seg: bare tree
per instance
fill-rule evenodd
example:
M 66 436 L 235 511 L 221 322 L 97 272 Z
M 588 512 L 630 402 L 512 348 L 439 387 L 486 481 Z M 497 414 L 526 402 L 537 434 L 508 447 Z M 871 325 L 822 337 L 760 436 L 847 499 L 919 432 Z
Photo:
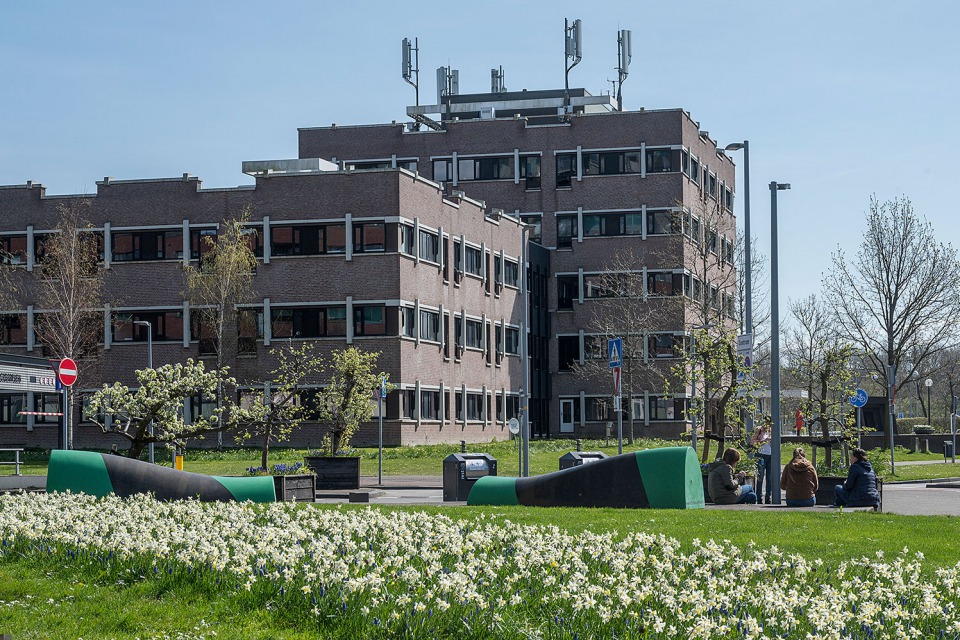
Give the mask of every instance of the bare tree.
M 621 390 L 627 415 L 627 440 L 631 445 L 635 439 L 635 422 L 638 417 L 633 410 L 633 400 L 656 377 L 651 375 L 650 358 L 657 358 L 644 348 L 657 328 L 663 306 L 649 299 L 647 285 L 643 270 L 646 261 L 630 249 L 617 253 L 605 266 L 604 272 L 585 283 L 585 296 L 591 298 L 592 311 L 591 326 L 594 335 L 588 337 L 583 364 L 575 363 L 573 369 L 579 376 L 612 385 L 611 375 L 606 356 L 606 339 L 620 336 L 623 342 Z M 661 347 L 673 355 L 675 347 L 672 343 Z
M 808 398 L 800 402 L 800 408 L 807 416 L 813 416 L 812 424 L 818 425 L 824 443 L 830 440 L 830 423 L 838 424 L 845 431 L 850 414 L 848 400 L 856 391 L 856 367 L 852 366 L 855 353 L 853 345 L 838 333 L 830 307 L 815 295 L 811 295 L 806 298 L 789 304 L 792 322 L 784 333 L 785 377 L 807 391 Z M 826 445 L 826 465 L 831 466 L 831 447 Z
M 691 289 L 686 303 L 687 313 L 696 341 L 696 351 L 688 354 L 681 366 L 688 372 L 687 379 L 695 375 L 700 378 L 700 407 L 690 407 L 690 412 L 702 415 L 704 434 L 703 460 L 709 459 L 709 443 L 711 439 L 722 443 L 727 433 L 740 433 L 742 410 L 751 410 L 748 401 L 750 395 L 739 394 L 738 389 L 754 379 L 737 380 L 742 366 L 737 355 L 735 341 L 737 332 L 736 313 L 736 293 L 739 282 L 735 255 L 736 239 L 735 222 L 732 212 L 725 210 L 720 201 L 704 194 L 684 220 L 684 233 L 689 238 L 686 265 L 691 274 Z
M 70 204 L 61 204 L 58 208 L 59 217 L 55 232 L 45 236 L 39 244 L 38 268 L 35 272 L 36 305 L 39 311 L 35 321 L 35 335 L 49 356 L 71 358 L 87 365 L 86 370 L 97 361 L 98 345 L 103 337 L 103 271 L 99 268 L 100 238 L 83 216 L 90 205 L 89 199 Z M 73 447 L 73 422 L 68 419 L 67 448 Z M 72 404 L 63 410 L 69 414 L 72 410 Z
M 955 322 L 960 308 L 960 281 L 953 277 L 960 267 L 955 250 L 950 244 L 940 242 L 931 224 L 917 216 L 909 199 L 905 197 L 881 203 L 872 197 L 866 220 L 868 225 L 856 258 L 849 259 L 840 248 L 833 254 L 832 265 L 823 282 L 824 294 L 838 321 L 839 331 L 849 340 L 865 347 L 866 356 L 880 378 L 899 389 L 915 379 L 931 357 L 956 344 Z M 893 381 L 887 378 L 887 366 L 895 366 L 897 373 Z
M 196 313 L 199 320 L 201 343 L 206 343 L 206 332 L 212 332 L 213 349 L 216 359 L 216 369 L 222 368 L 228 359 L 238 352 L 239 328 L 243 322 L 238 313 L 237 306 L 252 299 L 254 294 L 253 282 L 257 265 L 256 257 L 251 244 L 255 231 L 246 227 L 250 214 L 250 208 L 244 208 L 237 218 L 224 220 L 216 237 L 206 236 L 201 238 L 200 257 L 197 267 L 188 264 L 184 267 L 187 287 L 184 294 L 191 306 L 191 313 Z M 225 390 L 222 385 L 217 388 L 216 397 L 217 406 L 223 406 Z M 222 432 L 217 432 L 218 446 L 222 446 Z

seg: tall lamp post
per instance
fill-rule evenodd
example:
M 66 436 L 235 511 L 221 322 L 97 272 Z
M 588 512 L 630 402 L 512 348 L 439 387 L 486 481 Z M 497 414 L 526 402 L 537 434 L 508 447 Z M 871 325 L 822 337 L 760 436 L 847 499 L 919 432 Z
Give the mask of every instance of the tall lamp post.
M 523 449 L 523 462 L 520 477 L 529 477 L 529 457 L 530 435 L 529 406 L 530 374 L 529 367 L 528 304 L 528 231 L 534 229 L 535 225 L 521 223 L 521 238 L 522 242 L 521 253 L 521 285 L 522 313 L 520 339 L 523 381 L 521 391 L 521 434 Z
M 790 184 L 773 182 L 769 184 L 771 195 L 771 369 L 772 441 L 771 439 L 772 457 L 771 464 L 772 474 L 770 478 L 772 491 L 773 504 L 781 504 L 780 476 L 781 464 L 780 450 L 781 446 L 780 366 L 778 260 L 777 191 L 790 189 Z
M 925 384 L 927 392 L 927 415 L 928 423 L 932 423 L 932 417 L 931 394 L 931 389 L 933 385 L 933 381 L 930 377 L 925 380 Z
M 135 320 L 134 324 L 147 327 L 148 356 L 148 368 L 153 369 L 152 336 L 152 326 L 151 322 L 142 320 Z M 155 457 L 154 442 L 151 441 L 148 445 L 148 460 L 152 465 L 155 461 Z M 153 434 L 153 423 L 151 422 L 148 428 L 151 437 Z
M 753 335 L 752 302 L 752 274 L 751 251 L 750 200 L 749 141 L 745 140 L 741 143 L 732 143 L 725 146 L 725 151 L 732 151 L 743 150 L 744 155 L 744 285 L 745 315 L 743 333 L 749 335 L 752 349 Z M 748 408 L 746 415 L 746 429 L 749 434 L 753 432 L 753 411 Z

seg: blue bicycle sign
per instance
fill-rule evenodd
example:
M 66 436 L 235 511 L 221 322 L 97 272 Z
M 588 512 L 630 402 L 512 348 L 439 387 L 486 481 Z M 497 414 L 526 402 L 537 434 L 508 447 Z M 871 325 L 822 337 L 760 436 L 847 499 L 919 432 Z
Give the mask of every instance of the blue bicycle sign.
M 849 398 L 849 402 L 853 407 L 857 408 L 861 408 L 866 405 L 868 399 L 868 395 L 865 390 L 861 389 L 857 389 L 855 395 Z

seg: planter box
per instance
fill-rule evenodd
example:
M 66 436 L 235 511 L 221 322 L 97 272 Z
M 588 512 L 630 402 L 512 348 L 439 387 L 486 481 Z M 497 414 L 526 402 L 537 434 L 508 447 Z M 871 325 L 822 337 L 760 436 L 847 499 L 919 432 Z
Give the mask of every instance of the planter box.
M 819 487 L 815 494 L 817 506 L 826 506 L 833 505 L 835 500 L 835 486 L 843 484 L 846 480 L 846 476 L 822 476 L 818 477 Z M 877 477 L 877 488 L 880 498 L 880 509 L 882 512 L 883 484 L 883 480 Z
M 314 502 L 316 490 L 316 477 L 312 474 L 301 474 L 299 475 L 289 475 L 273 476 L 277 501 Z
M 305 456 L 305 465 L 316 473 L 316 489 L 326 490 L 333 489 L 358 489 L 360 485 L 360 457 L 353 457 Z

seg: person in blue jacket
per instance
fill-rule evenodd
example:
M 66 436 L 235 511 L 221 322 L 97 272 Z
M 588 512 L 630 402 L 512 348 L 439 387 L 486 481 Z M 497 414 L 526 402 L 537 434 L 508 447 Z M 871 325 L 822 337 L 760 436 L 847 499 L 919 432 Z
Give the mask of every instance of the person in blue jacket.
M 841 485 L 835 485 L 835 506 L 862 507 L 866 506 L 878 508 L 880 501 L 876 477 L 864 450 L 860 448 L 856 448 L 851 451 L 851 464 L 846 481 Z

